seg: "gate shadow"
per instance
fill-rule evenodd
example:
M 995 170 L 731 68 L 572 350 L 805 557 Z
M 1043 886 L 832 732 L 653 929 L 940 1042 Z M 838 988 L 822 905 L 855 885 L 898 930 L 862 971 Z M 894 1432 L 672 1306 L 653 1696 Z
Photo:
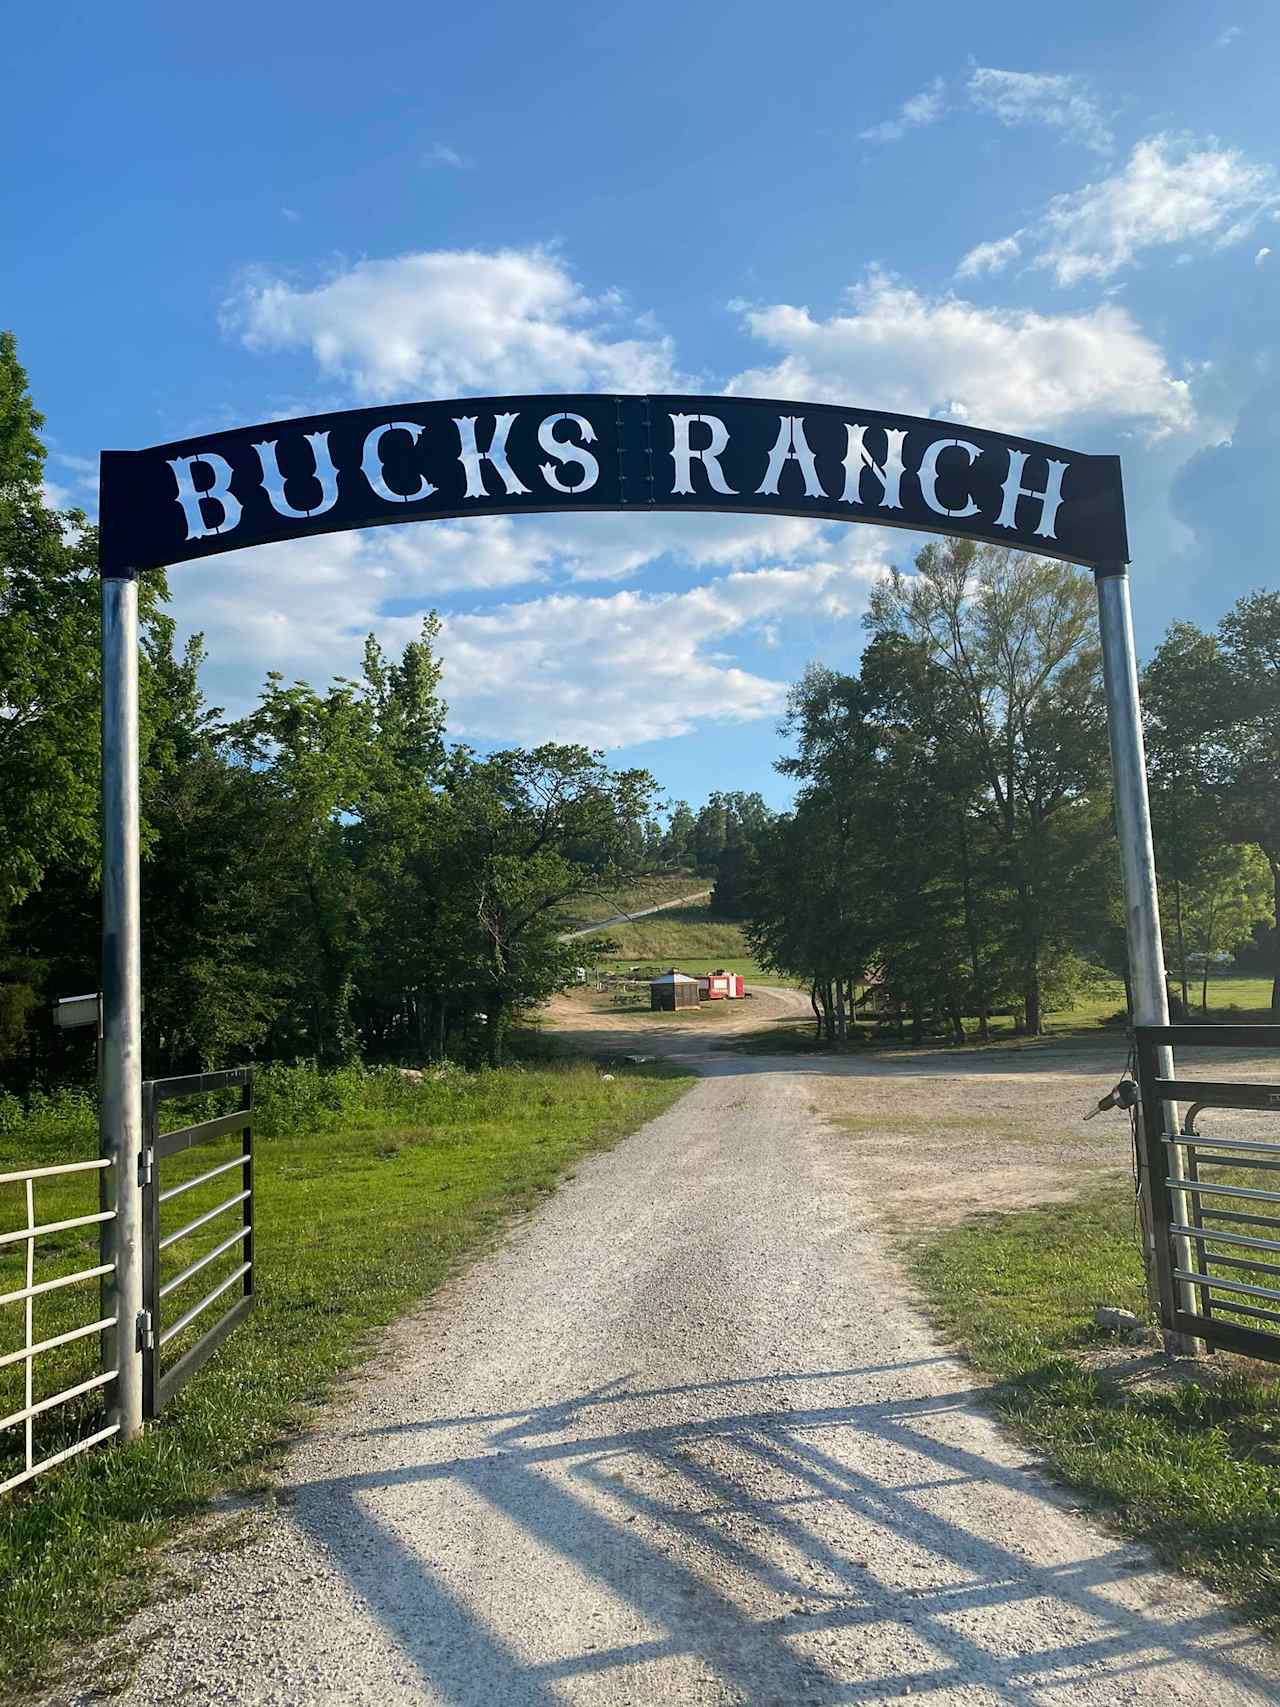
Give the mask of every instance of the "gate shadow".
M 693 1676 L 748 1704 L 860 1703 L 979 1690 L 981 1699 L 1039 1707 L 1076 1686 L 1089 1699 L 1202 1699 L 1205 1686 L 1242 1701 L 1277 1699 L 1263 1638 L 1200 1604 L 1193 1614 L 1160 1603 L 1147 1556 L 1084 1528 L 1080 1556 L 1037 1564 L 1038 1520 L 1064 1503 L 1034 1477 L 973 1448 L 974 1392 L 802 1408 L 805 1384 L 902 1371 L 908 1364 L 885 1369 L 770 1376 L 637 1391 L 622 1382 L 551 1405 L 486 1417 L 430 1418 L 365 1435 L 370 1454 L 399 1453 L 401 1462 L 301 1487 L 295 1514 L 421 1676 L 430 1698 L 462 1706 L 547 1707 L 575 1698 L 577 1679 L 595 1700 L 690 1699 Z M 431 1557 L 438 1536 L 429 1522 L 442 1492 L 489 1536 L 490 1583 L 481 1592 L 473 1568 L 464 1594 Z M 712 1419 L 607 1424 L 618 1409 L 674 1409 L 692 1393 L 732 1403 L 763 1384 L 795 1393 L 799 1403 L 731 1409 Z M 597 1648 L 569 1603 L 576 1582 L 630 1629 Z M 481 1436 L 467 1455 L 434 1459 L 431 1444 L 460 1426 Z M 502 1581 L 504 1536 L 515 1558 L 531 1553 L 546 1568 Z M 1004 1520 L 985 1508 L 972 1483 L 995 1489 Z M 422 1441 L 421 1460 L 403 1462 L 406 1443 Z M 656 1687 L 670 1667 L 671 1692 Z M 643 1668 L 657 1673 L 635 1690 Z

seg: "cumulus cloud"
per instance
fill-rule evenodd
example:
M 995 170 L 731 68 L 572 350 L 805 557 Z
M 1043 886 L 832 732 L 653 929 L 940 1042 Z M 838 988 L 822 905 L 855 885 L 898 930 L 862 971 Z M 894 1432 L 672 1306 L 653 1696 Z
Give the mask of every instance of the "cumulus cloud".
M 798 567 L 741 568 L 686 591 L 655 593 L 629 589 L 595 595 L 562 589 L 484 609 L 459 608 L 447 595 L 486 534 L 493 549 L 474 558 L 494 564 L 486 580 L 466 583 L 469 588 L 501 586 L 504 565 L 513 580 L 539 578 L 549 566 L 548 543 L 498 517 L 472 523 L 328 536 L 224 555 L 194 573 L 180 603 L 184 624 L 205 633 L 210 652 L 209 687 L 213 698 L 239 713 L 268 668 L 317 682 L 355 670 L 364 635 L 372 630 L 390 648 L 399 648 L 419 631 L 422 610 L 433 604 L 443 612 L 444 685 L 455 735 L 500 742 L 568 739 L 609 748 L 685 733 L 701 722 L 739 722 L 778 714 L 788 685 L 756 675 L 734 657 L 733 646 L 776 644 L 780 624 L 802 614 L 828 621 L 864 608 L 869 587 L 887 565 L 878 533 L 868 529 Z
M 1108 152 L 1115 141 L 1093 97 L 1076 77 L 1064 74 L 1028 73 L 976 66 L 968 80 L 967 91 L 974 106 L 992 114 L 1006 126 L 1037 124 L 1055 129 L 1099 152 Z
M 1201 242 L 1220 249 L 1248 238 L 1260 217 L 1280 204 L 1273 169 L 1250 159 L 1237 150 L 1162 134 L 1140 140 L 1120 171 L 1076 191 L 1054 197 L 1030 232 L 980 245 L 965 256 L 958 270 L 963 277 L 983 270 L 987 257 L 1013 243 L 1034 248 L 1033 265 L 1051 271 L 1060 287 L 1110 278 L 1151 249 Z
M 1254 265 L 1261 266 L 1271 254 L 1273 250 L 1268 246 L 1263 246 L 1259 248 L 1254 257 Z
M 1054 433 L 1070 422 L 1128 420 L 1154 434 L 1189 425 L 1193 413 L 1187 383 L 1171 376 L 1163 354 L 1122 307 L 1109 303 L 1084 313 L 1058 315 L 981 307 L 954 296 L 930 297 L 882 273 L 874 272 L 848 293 L 848 308 L 827 318 L 815 317 L 807 308 L 781 304 L 744 310 L 744 322 L 751 333 L 778 353 L 776 362 L 738 375 L 730 388 L 739 393 L 839 402 L 857 401 L 874 408 L 978 422 L 1005 431 Z
M 958 276 L 963 277 L 977 276 L 983 273 L 998 273 L 1021 256 L 1021 231 L 1020 231 L 1002 239 L 978 244 L 963 257 L 957 269 Z
M 885 143 L 899 140 L 908 130 L 930 125 L 938 121 L 946 110 L 944 78 L 937 76 L 926 88 L 904 101 L 895 117 L 872 126 L 858 133 L 861 140 L 877 143 Z
M 349 384 L 361 398 L 386 398 L 409 393 L 442 396 L 491 392 L 591 389 L 634 391 L 675 389 L 678 381 L 670 340 L 648 329 L 620 327 L 620 304 L 614 294 L 592 297 L 579 286 L 560 259 L 544 249 L 494 251 L 432 251 L 350 264 L 309 290 L 279 276 L 248 276 L 224 310 L 223 324 L 252 350 L 309 350 L 322 371 Z

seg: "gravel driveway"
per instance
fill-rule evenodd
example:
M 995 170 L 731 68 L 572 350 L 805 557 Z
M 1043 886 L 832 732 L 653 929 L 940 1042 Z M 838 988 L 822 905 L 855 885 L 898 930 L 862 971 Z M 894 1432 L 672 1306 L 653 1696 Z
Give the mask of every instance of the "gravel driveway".
M 700 1083 L 681 1103 L 610 1153 L 590 1159 L 550 1202 L 392 1337 L 387 1351 L 289 1458 L 280 1499 L 252 1512 L 246 1544 L 194 1558 L 195 1587 L 143 1614 L 127 1633 L 138 1664 L 120 1703 L 449 1703 L 469 1707 L 549 1707 L 553 1704 L 967 1702 L 1052 1707 L 1124 1702 L 1273 1703 L 1280 1699 L 1271 1652 L 1195 1587 L 1158 1571 L 1141 1548 L 1104 1536 L 979 1409 L 966 1370 L 941 1350 L 910 1305 L 871 1217 L 857 1132 L 827 1118 L 811 1063 L 706 1054 Z M 702 1044 L 673 1034 L 669 1046 L 683 1053 Z

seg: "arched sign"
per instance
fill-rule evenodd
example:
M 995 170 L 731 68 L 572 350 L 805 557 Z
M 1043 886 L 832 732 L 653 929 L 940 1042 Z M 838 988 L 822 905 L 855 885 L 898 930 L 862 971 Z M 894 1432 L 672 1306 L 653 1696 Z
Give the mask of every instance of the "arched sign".
M 788 515 L 958 535 L 1089 565 L 1095 571 L 1136 1020 L 1167 1025 L 1168 1014 L 1127 579 L 1128 550 L 1119 460 L 956 424 L 827 405 L 726 397 L 565 395 L 469 399 L 347 411 L 210 434 L 141 451 L 103 453 L 99 504 L 102 572 L 103 790 L 101 1152 L 115 1164 L 109 1314 L 115 1318 L 113 1409 L 123 1439 L 139 1430 L 142 1412 L 141 1007 L 137 576 L 140 571 L 277 541 L 355 528 L 474 515 L 556 511 L 713 511 Z
M 554 395 L 469 399 L 347 411 L 216 433 L 137 452 L 103 452 L 100 501 L 102 570 L 108 578 L 274 541 L 340 530 L 473 515 L 555 511 L 706 510 L 787 515 L 957 534 L 1098 567 L 1124 565 L 1128 554 L 1119 460 L 960 425 L 835 406 L 731 397 Z

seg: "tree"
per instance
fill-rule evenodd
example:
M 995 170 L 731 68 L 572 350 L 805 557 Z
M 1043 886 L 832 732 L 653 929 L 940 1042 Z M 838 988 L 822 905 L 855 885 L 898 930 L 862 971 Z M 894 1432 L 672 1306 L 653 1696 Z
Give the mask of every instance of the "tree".
M 81 896 L 96 888 L 100 854 L 99 801 L 100 725 L 99 598 L 96 533 L 79 510 L 54 512 L 44 502 L 42 418 L 33 406 L 11 332 L 0 333 L 0 1060 L 22 1052 L 27 1018 L 48 999 L 54 959 L 33 938 L 20 911 L 52 876 L 79 917 Z M 154 839 L 145 811 L 146 785 L 159 758 L 151 751 L 181 667 L 172 654 L 173 627 L 163 615 L 164 577 L 152 573 L 140 585 L 140 730 L 144 791 L 143 847 Z M 82 987 L 98 962 L 96 944 L 85 945 L 74 981 Z M 52 946 L 59 949 L 67 938 L 64 930 Z M 37 908 L 29 923 L 41 923 Z
M 1271 873 L 1273 923 L 1277 928 L 1276 957 L 1272 964 L 1271 1017 L 1280 1023 L 1280 592 L 1259 591 L 1241 598 L 1220 624 L 1219 633 L 1229 679 L 1229 705 L 1236 713 L 1223 731 L 1223 760 L 1218 786 L 1230 840 L 1258 848 Z
M 917 555 L 913 577 L 894 571 L 874 593 L 867 627 L 879 639 L 897 635 L 914 643 L 954 688 L 957 748 L 977 769 L 982 785 L 974 805 L 991 834 L 1009 892 L 1006 967 L 1017 986 L 1023 1029 L 1034 1036 L 1042 1030 L 1046 981 L 1060 983 L 1078 940 L 1102 930 L 1097 908 L 1081 919 L 1078 909 L 1083 896 L 1102 893 L 1102 882 L 1085 882 L 1085 871 L 1098 866 L 1109 836 L 1100 656 L 1094 632 L 1093 593 L 1087 577 L 1065 564 L 963 540 L 932 542 Z
M 571 983 L 580 948 L 561 941 L 557 911 L 564 902 L 599 889 L 629 868 L 629 827 L 647 811 L 656 786 L 646 771 L 611 771 L 601 755 L 578 746 L 549 743 L 529 751 L 501 751 L 480 762 L 465 754 L 448 786 L 449 910 L 455 926 L 459 983 L 471 992 L 484 1013 L 486 1055 L 496 1064 L 514 1011 Z
M 1208 979 L 1211 965 L 1249 938 L 1256 921 L 1266 916 L 1272 902 L 1273 890 L 1271 869 L 1256 847 L 1223 845 L 1203 859 L 1183 901 L 1184 925 L 1189 955 L 1201 972 L 1201 1013 L 1208 1012 Z

